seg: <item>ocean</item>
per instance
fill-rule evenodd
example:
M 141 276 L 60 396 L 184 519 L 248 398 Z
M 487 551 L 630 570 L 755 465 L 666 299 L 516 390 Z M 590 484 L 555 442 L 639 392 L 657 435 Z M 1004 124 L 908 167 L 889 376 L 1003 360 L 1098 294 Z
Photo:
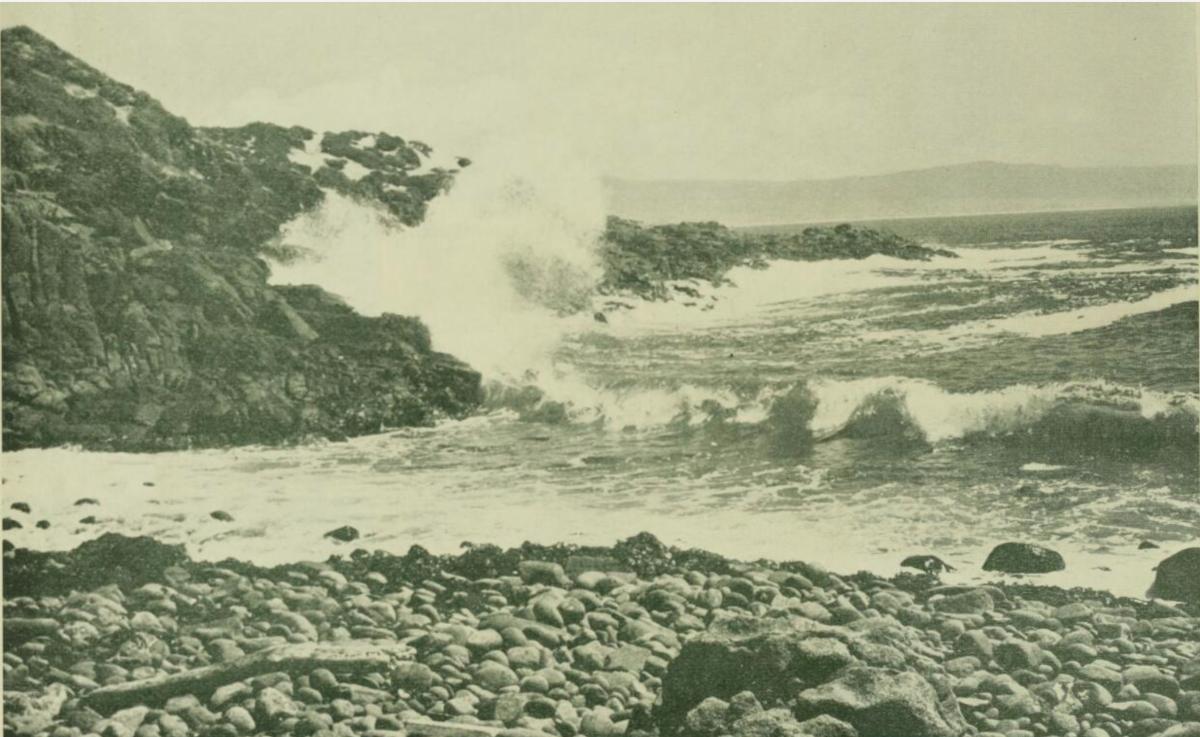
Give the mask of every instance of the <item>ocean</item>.
M 455 552 L 464 541 L 517 545 L 524 541 L 607 544 L 645 530 L 667 543 L 744 558 L 801 559 L 826 563 L 832 570 L 894 573 L 907 555 L 933 553 L 955 567 L 950 582 L 989 580 L 980 567 L 990 548 L 1007 540 L 1038 543 L 1062 552 L 1068 569 L 1035 578 L 1044 583 L 1087 586 L 1140 597 L 1165 554 L 1200 541 L 1200 355 L 1197 338 L 1198 258 L 1195 207 L 920 219 L 870 223 L 959 254 L 922 263 L 876 256 L 860 261 L 784 262 L 732 271 L 727 285 L 676 283 L 678 299 L 660 304 L 619 297 L 602 300 L 607 322 L 575 317 L 554 331 L 545 364 L 516 382 L 492 382 L 484 411 L 463 421 L 289 448 L 252 447 L 145 455 L 86 452 L 71 447 L 4 454 L 4 494 L 8 501 L 28 501 L 51 528 L 7 531 L 13 543 L 61 550 L 113 530 L 185 543 L 194 557 L 216 561 L 230 556 L 267 563 L 321 558 L 353 548 L 322 537 L 327 530 L 351 524 L 363 537 L 353 545 L 402 553 L 415 543 L 435 552 Z M 99 506 L 73 506 L 83 496 L 99 500 Z M 217 509 L 231 514 L 232 523 L 209 517 Z

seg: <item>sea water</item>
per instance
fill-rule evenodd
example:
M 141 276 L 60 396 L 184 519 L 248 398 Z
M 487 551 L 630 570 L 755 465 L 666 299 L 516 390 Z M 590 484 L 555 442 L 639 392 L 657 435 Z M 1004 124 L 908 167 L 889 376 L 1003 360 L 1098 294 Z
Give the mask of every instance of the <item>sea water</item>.
M 960 255 L 917 263 L 888 258 L 780 263 L 732 272 L 727 285 L 683 284 L 672 302 L 649 303 L 620 295 L 599 298 L 608 322 L 537 314 L 539 360 L 522 375 L 488 370 L 488 402 L 476 417 L 332 443 L 138 455 L 57 449 L 23 451 L 4 455 L 4 499 L 28 501 L 53 527 L 6 532 L 16 544 L 63 549 L 110 530 L 186 543 L 195 557 L 216 560 L 231 556 L 268 563 L 318 558 L 350 549 L 322 533 L 349 524 L 362 533 L 356 546 L 402 552 L 414 544 L 449 553 L 466 541 L 515 545 L 525 541 L 606 544 L 645 530 L 674 545 L 705 548 L 741 558 L 808 559 L 845 573 L 863 568 L 890 575 L 909 554 L 933 553 L 957 568 L 950 581 L 986 580 L 980 564 L 994 545 L 1011 540 L 1043 544 L 1064 554 L 1068 570 L 1036 579 L 1142 596 L 1165 554 L 1200 541 L 1196 209 L 1174 208 L 894 221 L 880 225 Z M 492 306 L 487 340 L 503 344 L 505 327 Z M 423 261 L 424 280 L 450 279 Z M 74 507 L 80 497 L 96 497 L 99 506 Z M 217 509 L 233 515 L 230 523 L 209 517 Z M 510 343 L 529 343 L 513 324 Z M 496 281 L 478 273 L 477 290 Z

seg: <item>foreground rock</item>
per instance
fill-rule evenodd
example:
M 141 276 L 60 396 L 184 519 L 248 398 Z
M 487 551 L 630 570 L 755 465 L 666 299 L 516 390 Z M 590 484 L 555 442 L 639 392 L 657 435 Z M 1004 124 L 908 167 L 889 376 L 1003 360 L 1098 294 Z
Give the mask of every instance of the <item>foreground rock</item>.
M 808 564 L 741 563 L 700 551 L 670 549 L 644 533 L 609 548 L 470 546 L 461 556 L 434 556 L 416 546 L 403 556 L 358 550 L 345 557 L 266 569 L 231 560 L 215 565 L 190 561 L 180 548 L 145 538 L 104 537 L 68 553 L 7 552 L 4 579 L 6 732 L 23 737 L 240 737 L 259 734 L 294 734 L 300 737 L 473 737 L 615 737 L 627 735 L 870 737 L 968 735 L 1122 737 L 1187 736 L 1200 719 L 1200 624 L 1195 609 L 1030 586 L 940 587 L 930 575 L 908 573 L 887 581 L 863 573 L 843 578 Z
M 823 685 L 803 691 L 797 696 L 796 710 L 799 714 L 812 716 L 829 715 L 849 723 L 861 737 L 884 737 L 901 734 L 911 737 L 956 737 L 966 732 L 966 726 L 953 693 L 947 688 L 941 697 L 925 679 L 913 672 L 894 672 L 877 668 L 853 668 L 838 678 Z

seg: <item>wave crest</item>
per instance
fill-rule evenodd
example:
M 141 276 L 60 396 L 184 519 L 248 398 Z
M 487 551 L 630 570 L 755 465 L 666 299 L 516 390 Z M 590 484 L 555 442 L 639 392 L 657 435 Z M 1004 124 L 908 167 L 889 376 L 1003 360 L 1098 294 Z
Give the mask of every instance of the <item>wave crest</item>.
M 489 397 L 489 406 L 513 409 L 526 421 L 599 423 L 615 430 L 651 430 L 670 426 L 743 425 L 770 435 L 779 444 L 800 448 L 838 439 L 924 445 L 992 441 L 1043 446 L 1048 452 L 1116 451 L 1140 454 L 1164 447 L 1195 446 L 1200 432 L 1200 398 L 1193 394 L 1160 392 L 1104 382 L 1086 382 L 1012 386 L 977 392 L 951 392 L 928 380 L 891 376 L 849 380 L 815 379 L 760 391 L 756 396 L 744 397 L 731 390 L 683 385 L 677 388 L 595 388 L 582 381 L 539 382 L 543 388 L 494 387 Z

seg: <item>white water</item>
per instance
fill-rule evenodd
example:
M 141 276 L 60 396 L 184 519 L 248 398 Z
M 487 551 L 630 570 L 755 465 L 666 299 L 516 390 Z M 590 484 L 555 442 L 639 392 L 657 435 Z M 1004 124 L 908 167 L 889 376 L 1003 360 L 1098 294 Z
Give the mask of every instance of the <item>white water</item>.
M 559 165 L 571 157 L 553 158 L 545 152 L 507 152 L 481 158 L 456 183 L 451 194 L 433 200 L 423 226 L 409 230 L 388 219 L 385 212 L 327 190 L 323 206 L 285 226 L 282 243 L 298 248 L 307 257 L 273 268 L 273 284 L 318 284 L 369 316 L 387 313 L 418 315 L 431 329 L 436 349 L 461 357 L 490 379 L 519 380 L 528 372 L 552 373 L 548 357 L 564 332 L 587 318 L 563 319 L 556 315 L 559 308 L 588 298 L 599 275 L 594 246 L 605 225 L 603 192 L 589 171 Z

